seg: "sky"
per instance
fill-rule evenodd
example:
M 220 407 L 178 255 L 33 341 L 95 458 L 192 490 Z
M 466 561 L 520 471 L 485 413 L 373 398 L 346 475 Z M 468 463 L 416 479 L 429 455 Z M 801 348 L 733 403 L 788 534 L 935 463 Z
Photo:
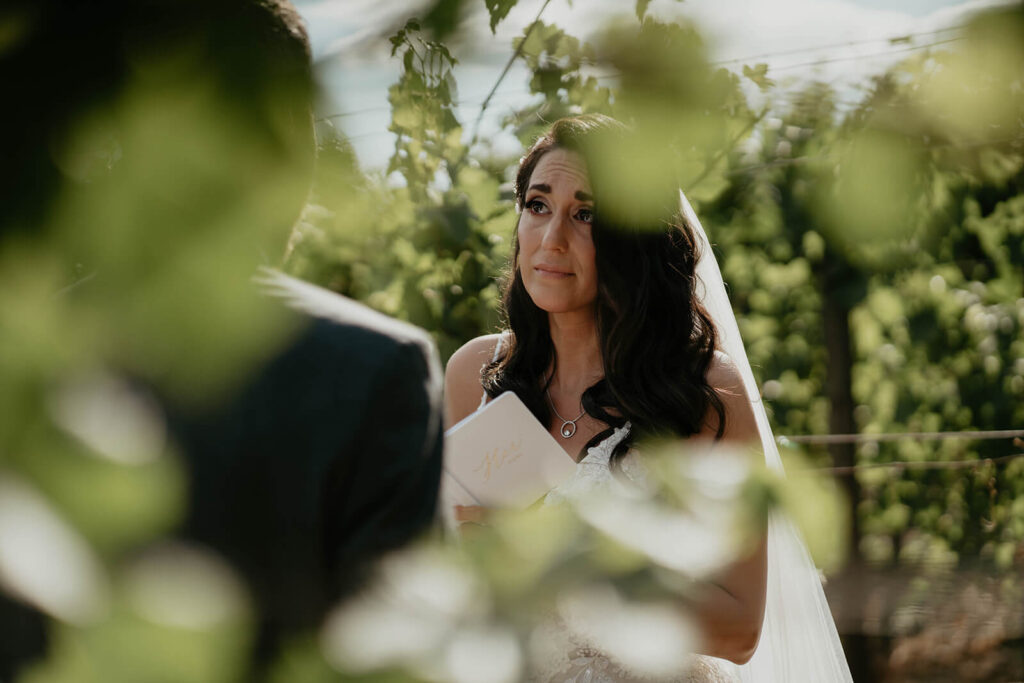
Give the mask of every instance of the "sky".
M 1004 0 L 672 0 L 652 0 L 648 13 L 661 18 L 684 18 L 696 24 L 706 39 L 712 60 L 739 72 L 743 64 L 768 63 L 768 76 L 792 89 L 812 78 L 831 82 L 841 97 L 854 100 L 869 78 L 923 45 L 945 50 L 957 33 L 951 30 L 982 8 L 1005 4 Z M 319 111 L 349 136 L 364 169 L 383 168 L 395 142 L 387 127 L 390 116 L 386 89 L 399 78 L 399 61 L 390 57 L 385 38 L 430 4 L 427 0 L 295 0 L 306 21 L 326 98 Z M 483 1 L 469 2 L 459 39 L 449 44 L 460 63 L 455 72 L 459 88 L 458 116 L 469 133 L 485 98 L 513 51 L 512 42 L 535 17 L 545 0 L 520 0 L 492 35 Z M 633 0 L 551 0 L 541 18 L 580 38 L 585 40 L 612 19 L 623 16 L 635 21 Z M 496 134 L 500 116 L 529 101 L 526 68 L 517 65 L 506 76 L 491 102 L 480 132 L 485 136 Z M 518 143 L 510 136 L 496 138 L 497 147 L 517 151 Z M 890 38 L 911 35 L 911 42 L 892 45 Z

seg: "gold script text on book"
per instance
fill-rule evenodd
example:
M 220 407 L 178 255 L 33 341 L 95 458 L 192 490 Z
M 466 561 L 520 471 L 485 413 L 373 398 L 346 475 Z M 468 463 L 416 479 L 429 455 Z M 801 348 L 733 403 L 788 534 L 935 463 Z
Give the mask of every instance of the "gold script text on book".
M 505 465 L 515 461 L 522 457 L 521 444 L 521 439 L 510 443 L 506 448 L 497 447 L 490 451 L 484 454 L 478 466 L 472 471 L 477 472 L 483 470 L 483 481 L 489 481 L 492 471 L 496 471 Z

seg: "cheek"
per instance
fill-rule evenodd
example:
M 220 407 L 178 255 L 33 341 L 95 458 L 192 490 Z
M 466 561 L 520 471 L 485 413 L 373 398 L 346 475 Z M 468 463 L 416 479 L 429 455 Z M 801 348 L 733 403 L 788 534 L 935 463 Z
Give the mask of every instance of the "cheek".
M 581 262 L 592 276 L 596 279 L 596 250 L 591 238 L 587 236 L 586 240 L 582 240 L 579 247 L 580 259 Z
M 537 247 L 536 230 L 530 230 L 527 221 L 520 221 L 517 228 L 516 237 L 519 247 L 520 257 L 527 255 L 533 251 Z
M 514 263 L 517 271 L 522 273 L 523 269 L 522 267 L 528 258 L 529 246 L 528 240 L 521 225 L 517 227 L 515 237 L 516 243 L 514 247 Z

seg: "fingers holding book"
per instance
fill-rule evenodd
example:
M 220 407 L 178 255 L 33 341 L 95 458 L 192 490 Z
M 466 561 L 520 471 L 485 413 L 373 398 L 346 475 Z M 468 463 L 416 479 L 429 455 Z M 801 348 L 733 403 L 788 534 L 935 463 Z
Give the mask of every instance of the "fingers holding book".
M 479 533 L 482 527 L 486 526 L 486 520 L 489 514 L 490 510 L 484 506 L 472 505 L 454 505 L 454 517 L 460 535 L 465 539 L 471 538 L 474 534 Z

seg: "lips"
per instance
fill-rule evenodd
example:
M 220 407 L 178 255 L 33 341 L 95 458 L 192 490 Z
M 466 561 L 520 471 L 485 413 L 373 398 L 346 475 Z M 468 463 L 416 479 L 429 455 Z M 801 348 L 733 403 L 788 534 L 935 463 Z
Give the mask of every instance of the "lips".
M 534 269 L 539 275 L 548 277 L 559 278 L 563 278 L 570 277 L 574 275 L 572 271 L 566 268 L 547 264 L 540 264 L 534 267 Z

